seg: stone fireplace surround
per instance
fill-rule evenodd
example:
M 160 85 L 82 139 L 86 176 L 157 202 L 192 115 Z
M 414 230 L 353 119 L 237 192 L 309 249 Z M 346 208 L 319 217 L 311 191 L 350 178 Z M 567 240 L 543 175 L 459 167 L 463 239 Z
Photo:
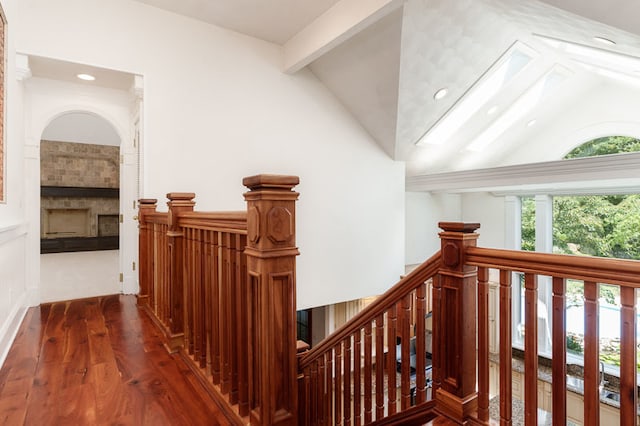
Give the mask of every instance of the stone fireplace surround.
M 41 141 L 41 253 L 76 251 L 117 249 L 119 236 L 119 147 L 50 141 Z

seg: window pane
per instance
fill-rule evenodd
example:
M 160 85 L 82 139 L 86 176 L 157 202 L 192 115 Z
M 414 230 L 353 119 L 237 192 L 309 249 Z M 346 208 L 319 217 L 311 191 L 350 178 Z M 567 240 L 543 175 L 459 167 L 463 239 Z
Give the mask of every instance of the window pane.
M 521 197 L 521 221 L 522 225 L 521 238 L 521 249 L 528 251 L 535 251 L 535 215 L 536 211 L 535 206 L 535 201 L 534 197 Z

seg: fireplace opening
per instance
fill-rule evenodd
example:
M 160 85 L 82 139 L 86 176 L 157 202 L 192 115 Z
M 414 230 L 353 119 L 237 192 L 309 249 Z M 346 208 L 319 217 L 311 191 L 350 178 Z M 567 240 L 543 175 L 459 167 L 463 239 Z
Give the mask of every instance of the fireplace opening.
M 79 237 L 86 237 L 90 236 L 89 219 L 89 209 L 46 209 L 46 213 L 44 222 L 42 237 L 47 239 L 54 238 Z

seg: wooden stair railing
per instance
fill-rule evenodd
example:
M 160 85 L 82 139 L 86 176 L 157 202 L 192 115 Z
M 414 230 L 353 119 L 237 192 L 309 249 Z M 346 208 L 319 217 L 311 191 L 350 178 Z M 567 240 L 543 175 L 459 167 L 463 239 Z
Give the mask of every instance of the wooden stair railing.
M 364 309 L 340 329 L 300 357 L 299 363 L 301 394 L 305 395 L 299 403 L 299 425 L 334 425 L 367 424 L 387 419 L 399 422 L 408 422 L 416 418 L 425 418 L 434 405 L 428 398 L 427 344 L 426 318 L 430 302 L 427 281 L 433 279 L 440 267 L 440 257 L 438 253 L 411 272 L 386 293 Z M 414 371 L 412 375 L 411 346 L 415 348 Z
M 169 194 L 169 213 L 155 212 L 155 200 L 140 200 L 140 305 L 149 313 L 166 337 L 167 347 L 182 354 L 213 396 L 230 409 L 235 424 L 280 425 L 423 424 L 437 417 L 460 424 L 489 424 L 489 281 L 498 276 L 500 424 L 513 424 L 517 421 L 512 409 L 512 274 L 524 275 L 524 425 L 536 425 L 538 412 L 538 277 L 550 277 L 553 288 L 552 347 L 552 413 L 554 426 L 567 421 L 566 380 L 566 279 L 582 280 L 585 290 L 584 425 L 599 425 L 599 393 L 598 288 L 600 284 L 618 285 L 621 293 L 620 424 L 637 425 L 636 290 L 640 285 L 640 262 L 624 260 L 512 251 L 476 247 L 478 224 L 440 223 L 441 250 L 315 348 L 296 356 L 295 319 L 295 207 L 297 178 L 262 175 L 244 179 L 248 209 L 246 213 L 194 213 L 193 194 Z M 431 312 L 431 335 L 429 339 L 427 314 Z
M 554 425 L 565 425 L 567 412 L 566 308 L 566 279 L 572 279 L 584 282 L 585 313 L 584 324 L 584 396 L 583 425 L 600 425 L 599 331 L 598 304 L 600 284 L 619 285 L 621 295 L 620 400 L 620 425 L 636 425 L 638 405 L 636 318 L 636 289 L 640 287 L 640 261 L 528 252 L 469 247 L 465 254 L 467 264 L 478 268 L 479 311 L 488 312 L 488 292 L 489 270 L 496 270 L 499 276 L 500 358 L 500 420 L 502 424 L 510 424 L 514 421 L 511 409 L 512 390 L 511 386 L 512 330 L 511 312 L 512 298 L 512 273 L 524 273 L 525 302 L 524 425 L 538 425 L 538 335 L 537 322 L 539 277 L 551 277 L 552 289 L 552 416 Z M 488 419 L 489 381 L 485 379 L 489 376 L 488 316 L 482 313 L 479 317 L 478 336 L 479 381 L 478 386 L 478 421 L 485 423 Z
M 299 183 L 295 176 L 257 175 L 242 180 L 249 189 L 244 195 L 248 205 L 246 212 L 194 212 L 194 193 L 168 193 L 168 213 L 156 212 L 156 200 L 141 198 L 139 211 L 140 289 L 138 301 L 164 335 L 167 349 L 182 355 L 201 382 L 235 424 L 270 425 L 295 425 L 297 417 L 297 370 L 295 284 L 295 257 L 299 254 L 295 242 L 295 203 L 299 194 L 292 189 Z
M 538 424 L 538 280 L 540 276 L 551 277 L 553 292 L 552 341 L 552 416 L 554 425 L 565 425 L 567 421 L 566 309 L 565 290 L 567 279 L 582 280 L 585 288 L 584 425 L 599 425 L 599 392 L 598 289 L 599 283 L 618 285 L 621 291 L 620 425 L 637 425 L 638 411 L 636 316 L 636 290 L 640 285 L 640 262 L 635 261 L 491 249 L 476 247 L 478 224 L 450 223 L 442 222 L 441 251 L 415 270 L 342 327 L 299 358 L 300 386 L 299 425 L 424 424 L 437 417 L 458 424 L 523 424 L 530 426 Z M 524 273 L 525 349 L 524 417 L 516 418 L 512 408 L 512 278 L 513 273 Z M 496 311 L 499 321 L 499 419 L 489 419 L 489 277 L 499 277 L 499 302 Z M 425 366 L 426 342 L 424 317 L 429 310 L 427 301 L 431 292 L 433 302 L 432 399 L 427 398 Z M 411 340 L 415 334 L 415 382 L 411 368 Z M 433 285 L 429 291 L 425 282 Z

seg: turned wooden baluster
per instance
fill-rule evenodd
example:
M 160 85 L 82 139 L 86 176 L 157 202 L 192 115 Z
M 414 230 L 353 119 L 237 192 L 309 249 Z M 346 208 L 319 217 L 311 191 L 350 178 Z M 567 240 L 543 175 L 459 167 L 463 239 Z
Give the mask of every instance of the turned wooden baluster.
M 553 426 L 560 426 L 565 424 L 566 420 L 566 379 L 567 375 L 566 356 L 566 298 L 565 294 L 566 288 L 566 280 L 561 277 L 553 277 L 553 314 L 552 360 L 553 364 L 552 371 L 553 376 L 552 383 L 552 390 L 553 400 L 552 404 L 553 422 Z
M 637 327 L 636 320 L 637 316 L 636 307 L 636 289 L 629 287 L 621 287 L 621 316 L 620 320 L 621 332 L 621 353 L 620 376 L 620 398 L 621 408 L 620 413 L 621 425 L 637 425 L 637 406 L 638 401 L 637 390 L 637 344 L 636 339 Z
M 444 231 L 439 234 L 441 239 L 442 265 L 440 271 L 440 299 L 433 302 L 440 305 L 434 308 L 434 327 L 439 328 L 439 332 L 434 333 L 434 345 L 433 362 L 435 367 L 439 369 L 441 383 L 435 393 L 436 409 L 440 414 L 459 424 L 466 424 L 477 409 L 476 376 L 476 290 L 477 272 L 476 268 L 465 264 L 465 251 L 467 247 L 475 246 L 479 235 L 475 231 L 481 226 L 477 224 L 442 222 L 438 225 Z
M 183 280 L 184 268 L 183 246 L 184 232 L 178 225 L 178 217 L 181 213 L 194 211 L 195 202 L 192 200 L 196 197 L 194 193 L 168 193 L 166 197 L 170 200 L 167 204 L 169 208 L 168 217 L 168 230 L 167 234 L 169 250 L 169 280 L 170 278 L 169 289 L 170 319 L 169 326 L 171 335 L 169 336 L 168 349 L 173 352 L 178 350 L 183 344 L 184 335 L 188 312 L 184 308 L 187 303 L 185 303 L 186 294 Z
M 299 254 L 295 240 L 295 203 L 299 194 L 291 190 L 300 182 L 297 176 L 258 175 L 243 179 L 243 184 L 251 190 L 244 195 L 248 204 L 247 223 L 247 269 L 249 277 L 249 302 L 251 317 L 249 356 L 251 367 L 250 376 L 250 416 L 252 425 L 295 425 L 297 421 L 298 397 L 297 388 L 295 258 Z
M 137 297 L 137 303 L 141 306 L 149 306 L 150 289 L 152 285 L 151 281 L 153 276 L 153 264 L 152 260 L 153 252 L 153 231 L 147 221 L 147 214 L 156 213 L 157 199 L 139 199 L 139 206 L 138 216 L 139 224 L 139 293 Z

